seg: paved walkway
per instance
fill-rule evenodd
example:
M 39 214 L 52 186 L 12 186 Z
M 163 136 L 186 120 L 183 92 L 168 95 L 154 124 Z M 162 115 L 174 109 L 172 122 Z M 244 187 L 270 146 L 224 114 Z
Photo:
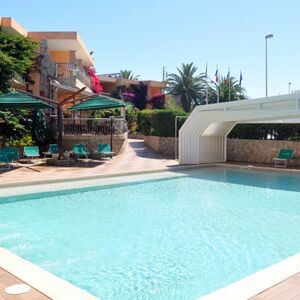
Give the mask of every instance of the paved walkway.
M 129 139 L 127 148 L 124 154 L 118 155 L 112 159 L 98 160 L 82 159 L 74 166 L 63 167 L 46 165 L 44 160 L 37 160 L 35 164 L 21 164 L 18 166 L 14 166 L 10 171 L 2 171 L 0 174 L 0 185 L 4 185 L 10 183 L 36 181 L 42 180 L 61 179 L 84 176 L 105 175 L 120 173 L 146 171 L 161 169 L 169 169 L 173 167 L 178 166 L 178 162 L 171 157 L 154 151 L 148 148 L 145 144 L 143 140 L 139 140 Z

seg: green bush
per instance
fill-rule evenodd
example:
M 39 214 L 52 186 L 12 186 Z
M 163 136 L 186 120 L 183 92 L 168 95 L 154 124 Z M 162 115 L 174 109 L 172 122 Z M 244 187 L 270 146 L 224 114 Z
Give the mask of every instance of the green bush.
M 145 135 L 149 135 L 165 137 L 173 137 L 175 134 L 175 116 L 188 116 L 188 114 L 181 110 L 164 109 L 160 110 L 143 110 L 138 113 L 138 129 Z M 183 122 L 182 119 L 178 124 L 178 130 L 182 126 Z
M 138 114 L 139 110 L 133 106 L 128 106 L 126 110 L 126 119 L 128 123 L 128 130 L 132 133 L 136 132 L 138 128 L 138 121 L 137 123 L 138 118 Z

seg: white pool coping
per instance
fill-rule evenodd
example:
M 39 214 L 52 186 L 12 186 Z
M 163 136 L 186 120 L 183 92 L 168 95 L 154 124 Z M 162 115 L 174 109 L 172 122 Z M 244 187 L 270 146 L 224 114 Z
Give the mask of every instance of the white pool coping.
M 290 257 L 242 279 L 211 293 L 210 293 L 196 300 L 246 300 L 268 289 L 292 276 L 300 272 L 300 253 Z
M 54 300 L 65 300 L 69 299 L 76 300 L 98 300 L 100 299 L 90 294 L 66 281 L 45 270 L 30 262 L 20 257 L 5 249 L 0 247 L 0 267 L 18 278 L 27 284 L 31 286 L 46 296 Z
M 300 173 L 300 170 L 286 169 L 276 169 L 268 167 L 252 166 L 222 163 L 211 164 L 198 166 L 187 166 L 177 167 L 171 170 L 163 169 L 116 174 L 98 175 L 69 178 L 65 181 L 52 179 L 53 180 L 45 180 L 24 185 L 16 184 L 0 185 L 1 189 L 1 195 L 10 196 L 15 196 L 45 192 L 86 188 L 97 185 L 102 186 L 134 182 L 167 178 L 185 176 L 184 172 L 181 173 L 180 170 L 202 167 L 209 167 L 213 166 L 229 168 L 261 170 L 268 171 L 276 171 L 284 173 Z M 91 295 L 77 287 L 45 270 L 0 247 L 0 267 L 22 280 L 50 298 L 60 300 L 70 299 L 75 300 L 91 300 L 100 299 Z M 266 290 L 299 272 L 300 272 L 300 253 L 299 253 L 282 261 L 222 288 L 199 298 L 196 300 L 246 300 Z

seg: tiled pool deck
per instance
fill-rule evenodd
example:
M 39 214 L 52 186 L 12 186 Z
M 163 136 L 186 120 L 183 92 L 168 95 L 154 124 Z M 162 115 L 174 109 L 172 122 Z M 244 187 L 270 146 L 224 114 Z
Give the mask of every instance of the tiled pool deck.
M 58 180 L 63 180 L 82 176 L 82 177 L 102 175 L 118 174 L 121 173 L 148 171 L 162 169 L 169 169 L 178 166 L 178 162 L 170 157 L 155 152 L 146 147 L 142 140 L 129 140 L 127 150 L 124 154 L 117 156 L 112 159 L 98 160 L 89 160 L 81 159 L 75 166 L 61 167 L 46 165 L 44 160 L 36 160 L 34 164 L 23 164 L 15 167 L 8 171 L 4 171 L 0 172 L 0 186 L 13 183 L 23 183 L 42 180 L 43 181 L 55 179 Z
M 25 183 L 31 182 L 35 183 L 47 181 L 63 181 L 67 179 L 71 180 L 80 177 L 84 178 L 95 177 L 104 175 L 108 176 L 112 176 L 116 174 L 142 172 L 148 172 L 160 170 L 172 171 L 178 168 L 178 162 L 169 156 L 165 156 L 155 152 L 146 147 L 142 140 L 129 140 L 126 153 L 118 156 L 111 160 L 100 161 L 94 160 L 82 160 L 74 166 L 68 167 L 47 166 L 42 159 L 35 164 L 21 165 L 9 171 L 4 171 L 0 172 L 0 189 L 2 187 L 16 184 L 21 186 Z M 266 285 L 258 292 L 256 296 L 248 297 L 239 296 L 235 297 L 223 295 L 221 300 L 234 300 L 238 299 L 261 300 L 271 300 L 300 299 L 300 272 L 291 272 L 290 276 L 280 277 Z M 49 298 L 45 290 L 34 285 L 36 288 L 25 294 L 17 296 L 12 296 L 5 294 L 4 290 L 8 285 L 22 282 L 15 273 L 8 269 L 2 264 L 0 264 L 0 300 L 25 300 L 64 299 L 64 296 Z M 268 169 L 274 170 L 273 165 L 256 165 L 257 168 Z M 230 166 L 241 167 L 249 167 L 249 164 L 239 164 L 235 163 Z M 292 168 L 287 171 L 300 172 L 300 168 Z M 209 295 L 209 299 L 220 299 L 214 297 Z M 43 291 L 44 294 L 38 291 Z M 28 283 L 25 279 L 20 277 Z

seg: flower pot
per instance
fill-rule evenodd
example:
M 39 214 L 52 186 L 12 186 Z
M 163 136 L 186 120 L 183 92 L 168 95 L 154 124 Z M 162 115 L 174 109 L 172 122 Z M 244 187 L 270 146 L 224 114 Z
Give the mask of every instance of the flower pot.
M 70 152 L 66 151 L 63 153 L 63 155 L 64 159 L 68 160 L 70 157 Z
M 53 160 L 57 160 L 59 157 L 59 153 L 54 153 L 53 152 L 52 157 Z

